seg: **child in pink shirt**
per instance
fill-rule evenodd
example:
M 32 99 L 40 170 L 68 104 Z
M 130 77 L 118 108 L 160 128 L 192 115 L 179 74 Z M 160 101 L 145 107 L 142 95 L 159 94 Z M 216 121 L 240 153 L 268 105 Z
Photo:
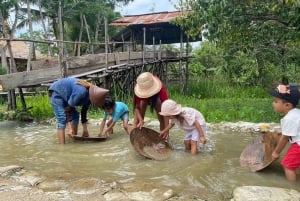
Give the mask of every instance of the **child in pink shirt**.
M 166 128 L 160 131 L 162 137 L 168 131 L 176 124 L 177 125 L 186 132 L 184 142 L 186 150 L 190 150 L 191 154 L 197 154 L 197 142 L 200 141 L 203 145 L 207 141 L 205 136 L 206 134 L 206 124 L 205 120 L 203 116 L 200 112 L 193 108 L 187 107 L 182 107 L 174 101 L 169 99 L 162 103 L 160 115 L 165 116 L 169 118 L 169 123 Z

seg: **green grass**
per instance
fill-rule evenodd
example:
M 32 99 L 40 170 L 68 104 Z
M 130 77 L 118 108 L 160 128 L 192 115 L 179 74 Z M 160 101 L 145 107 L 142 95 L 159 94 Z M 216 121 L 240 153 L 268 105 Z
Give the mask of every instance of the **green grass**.
M 241 121 L 254 122 L 278 122 L 282 116 L 274 112 L 272 106 L 272 97 L 263 89 L 259 87 L 230 86 L 223 80 L 199 79 L 199 81 L 194 81 L 189 84 L 189 89 L 185 96 L 180 93 L 178 87 L 175 86 L 168 88 L 169 98 L 174 100 L 183 106 L 195 108 L 203 114 L 207 122 L 215 123 L 224 121 L 233 122 Z M 31 108 L 27 111 L 33 116 L 36 121 L 54 117 L 48 95 L 25 96 L 27 108 Z M 88 118 L 93 119 L 97 119 L 103 117 L 103 110 L 91 107 L 88 114 Z M 5 100 L 0 99 L 0 120 L 6 119 L 8 115 L 5 115 L 7 104 Z M 116 99 L 116 101 L 121 101 L 127 104 L 130 110 L 130 117 L 133 118 L 133 112 L 132 96 L 130 95 L 124 100 L 120 100 Z M 156 113 L 152 114 L 149 108 L 146 113 L 146 116 L 152 118 L 156 118 Z M 20 99 L 18 96 L 17 101 L 18 113 L 21 107 Z

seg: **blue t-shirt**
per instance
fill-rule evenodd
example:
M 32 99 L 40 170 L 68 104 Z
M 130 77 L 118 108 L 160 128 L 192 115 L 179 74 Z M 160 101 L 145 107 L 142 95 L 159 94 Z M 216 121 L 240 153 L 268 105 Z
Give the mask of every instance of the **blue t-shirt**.
M 71 106 L 73 107 L 78 106 L 88 106 L 91 104 L 89 98 L 89 94 L 88 89 L 76 83 L 79 79 L 71 77 L 67 78 L 63 78 L 55 82 L 50 86 L 49 90 L 55 91 L 61 98 Z
M 121 116 L 127 112 L 129 112 L 128 106 L 125 103 L 121 102 L 116 102 L 115 108 L 112 114 L 110 115 L 108 115 L 108 114 L 104 112 L 104 119 L 107 119 L 108 116 L 112 116 L 113 120 L 113 122 L 117 122 L 121 117 Z

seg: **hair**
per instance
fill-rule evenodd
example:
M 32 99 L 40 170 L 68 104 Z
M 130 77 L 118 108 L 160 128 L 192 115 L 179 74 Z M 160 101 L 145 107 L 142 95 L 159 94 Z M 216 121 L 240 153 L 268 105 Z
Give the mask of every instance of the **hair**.
M 114 108 L 116 103 L 115 102 L 113 98 L 111 96 L 107 95 L 105 99 L 104 103 L 102 107 L 102 109 L 113 109 Z
M 156 94 L 151 97 L 150 98 L 150 110 L 152 114 L 153 112 L 158 100 L 158 94 Z
M 185 120 L 183 116 L 183 112 L 181 112 L 177 115 L 175 115 L 176 119 L 179 121 L 181 126 L 183 125 L 184 120 Z

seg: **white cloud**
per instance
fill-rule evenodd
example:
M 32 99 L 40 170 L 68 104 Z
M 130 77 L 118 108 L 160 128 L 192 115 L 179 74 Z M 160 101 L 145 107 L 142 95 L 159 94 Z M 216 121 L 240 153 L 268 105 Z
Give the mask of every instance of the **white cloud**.
M 176 10 L 174 6 L 174 4 L 176 4 L 178 0 L 134 0 L 134 1 L 128 4 L 127 6 L 119 7 L 116 10 L 120 12 L 123 15 L 136 15 L 150 13 L 155 12 L 174 11 Z

